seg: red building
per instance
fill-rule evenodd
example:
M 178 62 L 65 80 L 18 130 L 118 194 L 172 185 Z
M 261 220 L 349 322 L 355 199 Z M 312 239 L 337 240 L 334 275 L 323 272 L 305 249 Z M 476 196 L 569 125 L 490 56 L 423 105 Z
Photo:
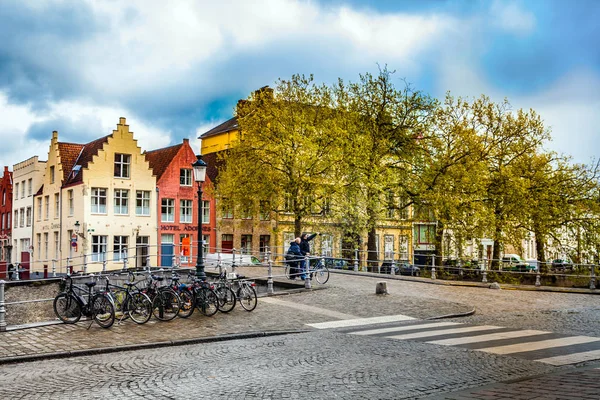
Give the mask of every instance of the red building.
M 192 164 L 198 159 L 189 144 L 189 139 L 184 139 L 182 144 L 172 146 L 144 153 L 157 179 L 158 233 L 158 257 L 160 266 L 167 267 L 172 266 L 175 256 L 175 263 L 187 267 L 195 267 L 198 251 L 198 187 L 194 180 Z M 202 213 L 202 233 L 205 253 L 211 253 L 215 252 L 216 235 L 215 204 L 214 200 L 207 197 L 205 188 L 210 185 L 208 177 L 203 186 Z
M 0 185 L 1 200 L 0 203 L 0 279 L 7 279 L 6 270 L 7 272 L 7 266 L 12 262 L 11 257 L 11 252 L 12 248 L 11 241 L 11 227 L 12 205 L 13 196 L 12 175 L 7 166 L 5 166 L 4 171 Z

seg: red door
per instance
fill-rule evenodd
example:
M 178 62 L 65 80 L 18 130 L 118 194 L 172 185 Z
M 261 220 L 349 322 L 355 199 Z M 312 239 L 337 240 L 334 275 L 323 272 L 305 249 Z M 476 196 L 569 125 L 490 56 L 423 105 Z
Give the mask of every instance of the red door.
M 30 279 L 30 253 L 28 252 L 21 252 L 21 259 L 19 277 L 22 280 L 26 280 Z

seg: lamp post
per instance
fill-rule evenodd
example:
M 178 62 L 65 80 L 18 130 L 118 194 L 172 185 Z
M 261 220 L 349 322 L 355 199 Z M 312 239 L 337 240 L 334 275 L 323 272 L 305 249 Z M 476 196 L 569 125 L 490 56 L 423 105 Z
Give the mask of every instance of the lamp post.
M 192 163 L 194 174 L 194 178 L 198 185 L 198 253 L 196 267 L 196 277 L 205 281 L 206 277 L 203 256 L 202 224 L 202 185 L 205 180 L 207 164 L 201 159 L 201 155 L 198 154 L 196 162 Z

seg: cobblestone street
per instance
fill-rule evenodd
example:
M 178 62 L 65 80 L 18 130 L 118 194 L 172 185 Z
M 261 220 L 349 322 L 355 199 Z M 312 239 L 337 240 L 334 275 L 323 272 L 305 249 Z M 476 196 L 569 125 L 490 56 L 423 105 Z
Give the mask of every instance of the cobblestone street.
M 594 341 L 599 328 L 600 296 L 582 294 L 488 289 L 427 284 L 415 279 L 386 279 L 390 295 L 375 296 L 375 283 L 384 278 L 333 273 L 325 289 L 261 298 L 256 309 L 249 313 L 238 307 L 230 314 L 218 314 L 211 318 L 194 314 L 189 320 L 179 319 L 166 323 L 152 321 L 141 326 L 126 322 L 105 330 L 85 322 L 71 326 L 63 324 L 4 332 L 0 337 L 0 386 L 8 398 L 140 398 L 187 398 L 191 397 L 276 399 L 287 398 L 400 399 L 407 398 L 526 398 L 529 388 L 551 391 L 551 382 L 558 382 L 555 387 L 572 395 L 559 398 L 590 398 L 583 394 L 600 389 L 595 366 L 599 357 L 576 365 L 590 367 L 580 369 L 573 365 L 555 366 L 516 356 L 488 353 L 455 346 L 442 346 L 421 340 L 393 340 L 384 335 L 358 336 L 341 329 L 314 330 L 311 324 L 400 315 L 415 319 L 407 322 L 375 324 L 369 327 L 392 330 L 432 318 L 457 314 L 466 315 L 475 308 L 475 315 L 439 320 L 473 329 L 485 325 L 497 325 L 496 330 L 533 329 L 551 332 L 553 336 L 582 335 Z M 41 360 L 31 363 L 15 363 L 20 358 L 31 359 L 46 355 L 67 356 L 74 351 L 86 356 Z M 234 339 L 247 336 L 243 339 L 175 346 L 188 340 Z M 249 276 L 264 276 L 264 269 L 245 267 L 241 272 Z M 575 382 L 581 382 L 587 392 L 574 393 Z M 264 335 L 280 331 L 297 333 L 265 337 Z M 144 346 L 154 347 L 133 351 L 123 351 Z M 543 378 L 551 374 L 562 378 Z

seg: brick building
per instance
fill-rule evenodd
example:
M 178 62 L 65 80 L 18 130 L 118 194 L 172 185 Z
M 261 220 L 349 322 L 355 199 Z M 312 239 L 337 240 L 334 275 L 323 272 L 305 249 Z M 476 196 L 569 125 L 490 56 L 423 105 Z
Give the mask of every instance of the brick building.
M 12 205 L 12 172 L 9 171 L 8 166 L 4 166 L 4 171 L 0 185 L 0 190 L 2 198 L 0 204 L 0 279 L 7 279 L 6 273 L 7 267 L 11 262 L 11 227 Z
M 187 138 L 181 144 L 146 152 L 146 157 L 152 169 L 157 181 L 158 229 L 158 253 L 159 265 L 165 267 L 172 267 L 175 255 L 175 264 L 192 267 L 196 263 L 198 244 L 198 206 L 197 185 L 194 180 L 192 164 L 196 161 L 196 156 Z M 202 238 L 204 245 L 204 252 L 214 253 L 216 238 L 215 225 L 214 200 L 208 197 L 205 188 L 210 186 L 209 177 L 203 185 L 202 214 Z

